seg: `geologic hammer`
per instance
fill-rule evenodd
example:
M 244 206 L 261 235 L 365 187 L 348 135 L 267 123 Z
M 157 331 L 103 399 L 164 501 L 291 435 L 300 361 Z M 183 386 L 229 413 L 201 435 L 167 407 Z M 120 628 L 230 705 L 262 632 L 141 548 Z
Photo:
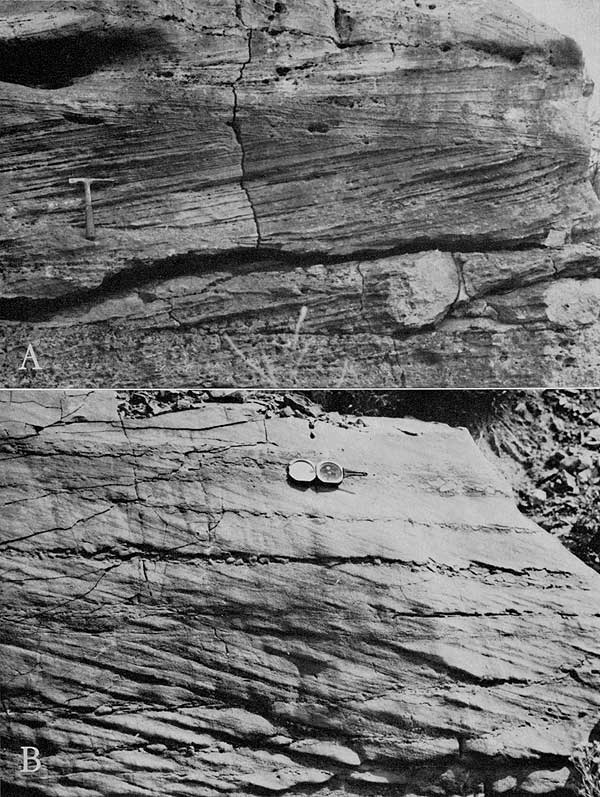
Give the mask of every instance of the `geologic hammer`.
M 69 178 L 69 184 L 83 183 L 84 188 L 86 223 L 86 238 L 89 240 L 95 240 L 95 228 L 92 201 L 91 188 L 91 183 L 102 182 L 115 182 L 115 180 L 103 178 Z

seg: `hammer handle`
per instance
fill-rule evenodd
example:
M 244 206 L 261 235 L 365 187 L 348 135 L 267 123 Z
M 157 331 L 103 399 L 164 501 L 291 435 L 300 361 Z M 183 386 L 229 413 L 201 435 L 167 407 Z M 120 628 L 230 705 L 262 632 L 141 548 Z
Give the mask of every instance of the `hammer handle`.
M 86 238 L 89 240 L 95 240 L 95 228 L 92 203 L 90 183 L 84 183 L 85 197 L 86 225 Z

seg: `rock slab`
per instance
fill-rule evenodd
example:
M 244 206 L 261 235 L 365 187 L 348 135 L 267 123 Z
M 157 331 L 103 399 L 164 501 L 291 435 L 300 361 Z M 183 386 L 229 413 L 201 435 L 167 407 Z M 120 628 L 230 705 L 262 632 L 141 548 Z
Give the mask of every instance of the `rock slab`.
M 365 426 L 340 425 L 334 416 L 317 421 L 291 417 L 267 417 L 260 402 L 214 404 L 139 420 L 119 416 L 112 392 L 27 393 L 0 393 L 3 590 L 1 636 L 3 774 L 11 789 L 35 786 L 39 795 L 244 795 L 283 792 L 340 795 L 391 786 L 415 794 L 477 794 L 487 783 L 497 793 L 549 794 L 569 787 L 568 757 L 576 743 L 588 736 L 598 719 L 599 656 L 598 577 L 517 510 L 509 488 L 463 430 L 401 419 L 368 419 Z M 349 473 L 338 490 L 299 489 L 286 481 L 286 463 L 297 457 L 338 459 Z M 20 746 L 35 745 L 42 751 L 43 767 L 37 780 L 17 772 Z

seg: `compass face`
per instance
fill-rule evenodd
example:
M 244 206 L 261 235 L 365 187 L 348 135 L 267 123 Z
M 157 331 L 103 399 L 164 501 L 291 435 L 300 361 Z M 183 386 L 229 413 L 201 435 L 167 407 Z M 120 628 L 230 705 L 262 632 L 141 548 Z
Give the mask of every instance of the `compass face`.
M 314 481 L 316 476 L 314 464 L 307 460 L 299 459 L 291 462 L 288 466 L 288 475 L 291 480 L 303 483 L 310 483 Z
M 343 479 L 343 469 L 338 463 L 331 461 L 325 461 L 318 464 L 317 469 L 317 476 L 321 482 L 328 484 L 340 484 Z

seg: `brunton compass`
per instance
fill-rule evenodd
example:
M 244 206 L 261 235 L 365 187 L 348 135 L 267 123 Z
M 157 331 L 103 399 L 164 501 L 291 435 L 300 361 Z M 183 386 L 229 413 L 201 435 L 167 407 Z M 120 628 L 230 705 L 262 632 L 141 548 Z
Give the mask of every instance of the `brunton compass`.
M 290 481 L 300 484 L 310 484 L 314 482 L 329 486 L 336 487 L 341 484 L 345 476 L 351 475 L 360 476 L 366 476 L 367 472 L 357 471 L 353 471 L 345 469 L 337 462 L 332 460 L 326 460 L 316 463 L 306 459 L 295 459 L 288 464 L 287 469 L 287 474 Z

